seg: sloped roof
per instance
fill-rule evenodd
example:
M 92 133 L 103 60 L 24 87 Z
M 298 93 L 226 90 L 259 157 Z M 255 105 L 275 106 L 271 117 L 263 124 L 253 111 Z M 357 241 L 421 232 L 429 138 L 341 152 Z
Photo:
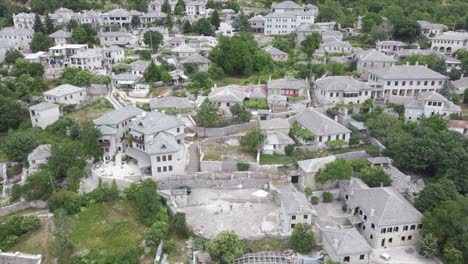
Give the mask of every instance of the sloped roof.
M 47 159 L 51 154 L 51 145 L 49 144 L 44 144 L 36 147 L 32 152 L 28 154 L 28 161 L 44 159 Z
M 366 212 L 370 222 L 374 223 L 378 226 L 390 226 L 415 223 L 419 223 L 422 219 L 422 214 L 416 209 L 399 193 L 392 187 L 379 187 L 377 188 L 372 188 L 356 190 L 353 190 L 353 194 L 349 194 L 348 205 L 350 208 L 354 208 L 358 207 L 362 209 Z
M 112 76 L 112 79 L 118 81 L 132 81 L 134 82 L 139 80 L 141 78 L 137 75 L 136 75 L 128 73 L 123 73 Z
M 314 212 L 313 211 L 310 204 L 307 200 L 303 192 L 285 192 L 284 193 L 280 193 L 281 206 L 284 211 L 288 214 L 295 214 L 299 213 L 306 214 L 311 214 Z
M 468 88 L 468 77 L 465 77 L 458 80 L 454 81 L 452 81 L 452 83 L 453 85 L 458 88 L 461 89 L 461 88 L 466 89 Z
M 144 72 L 149 65 L 150 63 L 150 61 L 136 60 L 138 61 L 131 62 L 130 65 L 134 71 L 142 71 Z
M 441 40 L 461 40 L 459 41 L 467 40 L 468 38 L 468 32 L 460 32 L 448 31 L 439 35 L 432 38 L 432 39 Z
M 273 80 L 269 80 L 267 84 L 268 89 L 299 89 L 310 88 L 310 85 L 304 80 L 294 78 L 290 77 L 285 77 L 285 78 Z
M 140 118 L 133 120 L 132 121 L 129 127 L 133 130 L 137 131 L 146 135 L 156 134 L 156 133 L 180 126 L 182 125 L 179 120 L 174 116 L 158 112 L 147 112 Z
M 273 3 L 272 5 L 272 9 L 280 8 L 281 9 L 287 8 L 288 9 L 294 8 L 295 9 L 301 9 L 303 8 L 294 2 L 292 1 L 282 1 L 284 2 L 277 3 Z
M 227 86 L 221 87 L 213 89 L 212 91 L 208 96 L 209 101 L 216 102 L 236 102 L 240 103 L 244 101 L 248 96 L 248 93 L 238 85 L 229 85 Z
M 43 95 L 47 95 L 52 96 L 59 97 L 63 96 L 80 92 L 86 92 L 86 89 L 81 87 L 74 86 L 69 84 L 64 84 L 43 93 Z
M 356 79 L 350 76 L 330 76 L 328 77 L 324 77 L 319 79 L 314 82 L 316 86 L 323 90 L 330 91 L 335 91 L 354 92 L 371 89 L 366 83 Z
M 140 109 L 135 106 L 131 105 L 133 106 L 129 106 L 112 111 L 107 113 L 92 122 L 96 125 L 116 125 L 124 121 L 135 117 L 142 114 L 145 110 Z
M 29 106 L 29 110 L 37 111 L 41 111 L 50 109 L 55 108 L 59 108 L 59 105 L 53 104 L 54 103 L 45 102 L 41 102 L 41 103 L 34 105 L 30 107 Z
M 262 49 L 265 50 L 267 52 L 272 56 L 277 56 L 281 55 L 284 56 L 289 54 L 287 53 L 282 51 L 276 48 L 271 46 L 268 46 Z
M 166 96 L 164 97 L 158 98 L 154 98 L 150 99 L 149 103 L 151 109 L 176 108 L 180 109 L 187 108 L 194 108 L 195 104 L 186 97 Z
M 443 79 L 447 79 L 447 77 L 424 66 L 416 65 L 394 65 L 396 66 L 382 68 L 377 70 L 369 70 L 369 73 L 373 74 L 379 77 L 386 79 L 436 79 L 438 80 Z
M 72 35 L 73 34 L 67 31 L 61 30 L 59 30 L 49 35 L 49 37 L 54 38 L 71 38 Z
M 288 135 L 281 132 L 268 132 L 266 136 L 265 144 L 280 145 L 288 145 L 296 143 L 288 136 Z
M 292 120 L 296 121 L 302 125 L 305 128 L 312 132 L 317 136 L 323 136 L 341 134 L 350 133 L 351 131 L 342 125 L 321 113 L 313 109 L 308 110 L 303 112 L 299 114 L 292 118 Z
M 434 101 L 443 102 L 443 109 L 449 111 L 461 112 L 461 107 L 457 105 L 450 101 L 440 94 L 436 92 L 432 91 L 427 91 L 429 92 L 424 92 L 419 94 L 417 98 L 412 98 L 414 99 L 405 104 L 405 108 L 413 108 L 420 109 L 424 108 L 425 102 L 430 101 Z
M 153 139 L 149 139 L 147 143 L 148 148 L 147 146 L 146 152 L 151 155 L 156 154 L 169 153 L 178 151 L 180 147 L 177 142 L 174 136 L 171 134 L 163 132 L 159 132 Z
M 248 20 L 250 22 L 264 22 L 264 17 L 261 15 L 257 15 L 253 17 Z
M 326 247 L 326 251 L 330 251 L 334 252 L 338 256 L 345 256 L 362 254 L 371 252 L 371 247 L 364 237 L 354 228 L 347 228 L 341 229 L 326 227 L 322 230 L 323 234 L 323 239 L 327 241 L 330 248 Z
M 393 62 L 397 61 L 393 58 L 375 49 L 370 49 L 358 54 L 357 54 L 356 58 L 361 61 L 378 62 Z
M 260 119 L 259 123 L 260 130 L 268 130 L 285 129 L 289 129 L 290 127 L 290 125 L 287 119 L 279 118 L 273 118 L 275 119 L 261 120 Z
M 322 157 L 318 158 L 305 160 L 301 160 L 297 162 L 299 167 L 305 172 L 308 173 L 317 172 L 322 169 L 325 168 L 325 165 L 336 160 L 336 156 L 331 155 L 331 156 Z
M 117 129 L 116 128 L 105 125 L 100 125 L 102 126 L 98 126 L 97 128 L 101 133 L 103 135 L 113 135 L 117 133 Z
M 177 53 L 192 53 L 196 52 L 196 49 L 191 47 L 188 45 L 184 43 L 180 45 L 179 46 L 172 49 L 172 52 Z
M 211 61 L 203 56 L 197 53 L 195 53 L 182 60 L 180 63 L 183 64 L 193 63 L 198 64 L 211 64 Z

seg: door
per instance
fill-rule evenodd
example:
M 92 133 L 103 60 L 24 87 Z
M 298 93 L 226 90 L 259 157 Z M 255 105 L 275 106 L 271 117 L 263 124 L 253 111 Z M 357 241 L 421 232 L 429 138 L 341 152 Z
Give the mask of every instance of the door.
M 385 239 L 382 239 L 381 246 L 384 247 L 385 245 Z
M 292 176 L 291 179 L 291 183 L 298 183 L 299 177 L 300 176 Z

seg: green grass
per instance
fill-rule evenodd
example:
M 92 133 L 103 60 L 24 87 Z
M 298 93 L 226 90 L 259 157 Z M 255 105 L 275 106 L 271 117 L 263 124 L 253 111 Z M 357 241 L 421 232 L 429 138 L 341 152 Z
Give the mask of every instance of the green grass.
M 0 150 L 0 163 L 7 162 L 9 160 L 7 156 L 4 152 Z
M 264 239 L 256 241 L 247 241 L 249 240 L 244 241 L 244 245 L 246 250 L 250 252 L 271 251 L 283 251 L 287 249 L 287 245 L 285 241 L 281 241 L 270 238 L 264 238 Z
M 80 124 L 82 124 L 93 120 L 96 119 L 104 114 L 113 110 L 113 108 L 111 104 L 104 98 L 100 98 L 86 106 L 67 115 L 66 116 L 70 118 L 74 121 Z
M 70 238 L 77 250 L 94 249 L 111 254 L 120 252 L 132 247 L 137 247 L 146 228 L 147 227 L 138 220 L 135 208 L 128 201 L 121 201 L 114 203 L 93 204 L 76 215 L 73 229 L 71 233 Z
M 285 164 L 295 163 L 293 162 L 297 161 L 292 157 L 284 155 L 275 154 L 271 155 L 265 154 L 261 154 L 260 157 L 260 164 L 265 165 Z

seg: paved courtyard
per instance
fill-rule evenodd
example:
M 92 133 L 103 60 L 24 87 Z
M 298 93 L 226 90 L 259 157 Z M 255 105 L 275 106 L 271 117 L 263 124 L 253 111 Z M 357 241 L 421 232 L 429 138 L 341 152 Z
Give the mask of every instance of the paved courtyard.
M 258 239 L 263 237 L 267 234 L 279 234 L 279 207 L 272 201 L 269 193 L 258 189 L 225 190 L 215 189 L 192 189 L 192 193 L 189 196 L 189 206 L 181 209 L 182 212 L 186 213 L 187 222 L 194 232 L 203 237 L 210 238 L 224 230 L 234 230 L 242 239 Z
M 418 254 L 416 250 L 415 246 L 407 246 L 403 247 L 399 247 L 376 250 L 375 249 L 371 256 L 371 263 L 380 264 L 434 264 L 438 263 L 432 259 L 424 257 Z M 390 255 L 391 259 L 388 261 L 386 261 L 380 257 L 382 253 L 386 253 Z

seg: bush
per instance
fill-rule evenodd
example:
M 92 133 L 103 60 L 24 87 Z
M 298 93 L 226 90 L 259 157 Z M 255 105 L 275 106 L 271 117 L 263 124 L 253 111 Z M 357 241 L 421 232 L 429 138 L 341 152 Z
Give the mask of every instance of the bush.
M 291 156 L 295 148 L 295 146 L 293 145 L 287 145 L 285 148 L 285 153 L 287 156 Z
M 240 144 L 246 151 L 256 153 L 264 139 L 265 136 L 261 134 L 257 127 L 253 127 L 240 139 Z
M 185 238 L 188 237 L 189 233 L 189 230 L 186 224 L 186 220 L 185 213 L 177 212 L 174 217 L 173 224 L 175 231 L 178 235 Z
M 330 192 L 323 192 L 322 196 L 323 200 L 323 202 L 328 203 L 333 201 L 334 197 L 332 193 Z
M 0 223 L 0 250 L 4 251 L 10 249 L 19 239 L 23 235 L 33 230 L 36 230 L 40 225 L 40 221 L 39 217 L 35 216 L 14 216 L 7 218 L 7 220 Z
M 241 162 L 237 163 L 237 169 L 240 171 L 248 171 L 250 166 L 248 163 L 244 163 Z
M 268 100 L 254 99 L 250 99 L 252 100 L 244 101 L 243 103 L 244 107 L 250 109 L 265 109 L 265 110 L 269 109 L 269 105 L 267 101 Z
M 52 213 L 59 209 L 63 209 L 66 213 L 72 215 L 76 213 L 80 210 L 81 206 L 81 202 L 80 197 L 77 193 L 71 191 L 65 190 L 62 190 L 55 192 L 50 196 L 48 200 L 49 209 Z
M 304 194 L 307 196 L 311 196 L 312 194 L 312 190 L 308 185 L 304 190 Z
M 311 198 L 311 202 L 313 205 L 317 205 L 319 202 L 319 197 L 317 196 L 312 196 Z
M 315 235 L 311 228 L 311 226 L 306 224 L 297 224 L 294 228 L 289 243 L 292 249 L 296 252 L 302 253 L 306 253 L 310 252 L 315 245 Z

